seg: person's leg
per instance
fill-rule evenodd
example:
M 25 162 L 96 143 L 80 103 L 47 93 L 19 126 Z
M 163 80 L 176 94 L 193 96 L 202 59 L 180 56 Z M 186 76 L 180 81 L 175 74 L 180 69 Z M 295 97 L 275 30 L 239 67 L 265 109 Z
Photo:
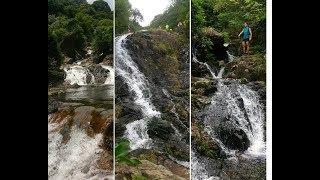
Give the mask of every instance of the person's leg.
M 246 47 L 245 49 L 246 46 L 245 41 L 242 41 L 243 53 L 246 53 Z
M 249 45 L 250 47 L 249 42 L 248 40 L 246 43 L 246 52 L 248 55 L 249 51 Z

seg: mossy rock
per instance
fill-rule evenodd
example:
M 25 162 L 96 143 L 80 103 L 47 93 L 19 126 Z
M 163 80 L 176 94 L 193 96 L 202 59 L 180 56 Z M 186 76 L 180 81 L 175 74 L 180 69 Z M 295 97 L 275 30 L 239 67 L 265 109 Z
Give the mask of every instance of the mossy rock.
M 262 54 L 257 54 L 255 55 L 251 55 L 243 56 L 230 63 L 226 64 L 225 73 L 226 73 L 225 77 L 231 78 L 240 79 L 242 83 L 247 83 L 243 80 L 245 79 L 248 81 L 261 81 L 265 82 L 266 80 L 266 59 L 264 55 Z

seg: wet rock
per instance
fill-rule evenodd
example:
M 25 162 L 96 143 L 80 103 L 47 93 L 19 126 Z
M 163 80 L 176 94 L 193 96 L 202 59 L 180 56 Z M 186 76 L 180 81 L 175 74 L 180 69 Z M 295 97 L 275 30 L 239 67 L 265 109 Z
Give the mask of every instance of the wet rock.
M 183 180 L 187 179 L 174 174 L 169 170 L 165 167 L 161 165 L 158 165 L 149 161 L 145 160 L 141 160 L 142 165 L 141 163 L 139 166 L 129 166 L 125 164 L 117 164 L 116 167 L 117 171 L 116 175 L 116 179 L 123 180 L 129 179 L 133 179 L 138 177 L 142 178 L 153 179 L 165 180 L 169 179 L 176 180 Z
M 110 71 L 104 68 L 100 65 L 93 65 L 95 66 L 91 66 L 88 68 L 93 75 L 94 75 L 95 79 L 95 83 L 100 84 L 104 84 L 104 83 L 106 80 L 108 76 L 109 72 Z
M 226 64 L 225 69 L 225 77 L 237 79 L 245 79 L 250 82 L 253 81 L 261 81 L 265 82 L 266 80 L 266 59 L 263 54 L 257 54 L 253 55 L 243 56 L 238 58 L 232 62 Z
M 48 114 L 50 114 L 58 111 L 59 106 L 60 108 L 61 103 L 51 98 L 49 98 L 48 101 Z
M 193 77 L 206 77 L 204 76 L 210 77 L 212 76 L 209 69 L 204 65 L 199 63 L 196 63 L 192 61 L 192 63 L 191 68 L 192 66 L 191 72 Z M 213 70 L 215 74 L 216 72 L 216 67 L 215 69 L 213 65 L 212 67 L 212 71 Z
M 192 90 L 191 88 L 192 94 L 193 94 L 205 96 L 210 96 L 214 94 L 217 90 L 216 84 L 216 80 L 204 78 L 197 78 L 193 77 L 192 80 L 192 85 L 191 83 Z
M 237 161 L 233 162 L 232 160 L 226 160 L 222 169 L 222 172 L 224 172 L 223 176 L 225 179 L 240 180 L 246 179 L 247 180 L 265 180 L 266 178 L 266 164 L 265 159 L 251 159 L 239 157 Z
M 239 129 L 223 128 L 222 128 L 219 133 L 220 139 L 224 144 L 226 146 L 231 149 L 242 151 L 243 151 L 247 150 L 250 145 L 250 142 L 246 134 L 243 130 Z
M 170 136 L 175 132 L 170 123 L 167 122 L 157 118 L 153 118 L 149 124 L 148 125 L 148 133 L 150 138 L 157 138 L 161 139 L 165 141 L 169 140 Z
M 189 169 L 179 164 L 173 160 L 163 153 L 158 152 L 152 149 L 138 149 L 131 152 L 130 151 L 130 156 L 136 157 L 136 158 L 140 159 L 147 160 L 158 165 L 161 165 L 165 167 L 173 173 L 184 178 L 188 179 L 189 175 Z
M 116 99 L 116 103 L 120 102 L 121 100 L 121 99 L 130 97 L 131 93 L 130 95 L 129 90 L 127 85 L 124 81 L 122 77 L 118 76 L 116 76 L 115 79 L 115 89 Z

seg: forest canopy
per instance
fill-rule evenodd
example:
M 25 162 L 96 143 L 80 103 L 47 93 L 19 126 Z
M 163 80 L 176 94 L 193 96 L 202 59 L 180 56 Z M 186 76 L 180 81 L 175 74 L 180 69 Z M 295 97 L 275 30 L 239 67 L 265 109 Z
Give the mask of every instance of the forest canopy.
M 113 14 L 107 2 L 100 0 L 95 1 L 91 4 L 88 4 L 86 0 L 48 0 L 48 77 L 49 83 L 53 83 L 61 79 L 62 73 L 59 68 L 63 61 L 64 56 L 71 58 L 75 60 L 80 59 L 86 53 L 84 49 L 90 45 L 93 49 L 95 54 L 102 54 L 102 58 L 108 54 L 113 53 Z
M 243 27 L 244 22 L 247 22 L 253 33 L 252 51 L 260 52 L 265 50 L 266 46 L 266 0 L 232 0 L 228 1 L 224 0 L 192 0 L 191 3 L 192 34 L 196 35 L 200 33 L 202 29 L 208 27 L 212 27 L 223 34 L 227 42 L 239 39 L 238 38 L 238 35 L 241 31 Z M 199 43 L 205 43 L 204 41 Z
M 143 17 L 139 10 L 137 9 L 133 9 L 129 1 L 127 0 L 115 0 L 115 25 L 116 35 L 117 35 L 129 32 L 128 31 L 128 26 L 130 27 L 131 31 L 136 31 L 141 29 L 142 28 L 139 22 L 143 21 Z
M 166 26 L 164 25 L 169 25 L 169 29 L 170 28 L 176 31 L 178 23 L 181 22 L 183 25 L 183 31 L 188 33 L 184 33 L 188 35 L 189 29 L 189 23 L 190 16 L 189 9 L 190 3 L 189 5 L 189 0 L 173 0 L 171 5 L 161 14 L 156 16 L 155 17 L 152 21 L 150 27 L 153 28 L 158 28 L 159 26 L 163 28 Z

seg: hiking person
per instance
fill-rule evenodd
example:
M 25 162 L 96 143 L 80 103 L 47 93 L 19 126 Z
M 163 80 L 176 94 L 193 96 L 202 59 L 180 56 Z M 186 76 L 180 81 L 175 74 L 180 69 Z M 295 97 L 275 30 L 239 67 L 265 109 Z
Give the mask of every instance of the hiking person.
M 167 31 L 169 29 L 169 25 L 167 23 L 165 27 Z
M 244 28 L 243 29 L 238 36 L 238 37 L 242 36 L 240 35 L 243 34 L 243 38 L 242 42 L 243 52 L 244 54 L 248 54 L 249 52 L 250 41 L 252 40 L 252 34 L 251 27 L 250 29 L 245 21 L 244 26 Z
M 128 33 L 132 32 L 131 31 L 131 28 L 129 24 L 128 26 Z
M 177 26 L 178 28 L 178 32 L 181 33 L 182 31 L 182 27 L 183 25 L 180 21 Z

